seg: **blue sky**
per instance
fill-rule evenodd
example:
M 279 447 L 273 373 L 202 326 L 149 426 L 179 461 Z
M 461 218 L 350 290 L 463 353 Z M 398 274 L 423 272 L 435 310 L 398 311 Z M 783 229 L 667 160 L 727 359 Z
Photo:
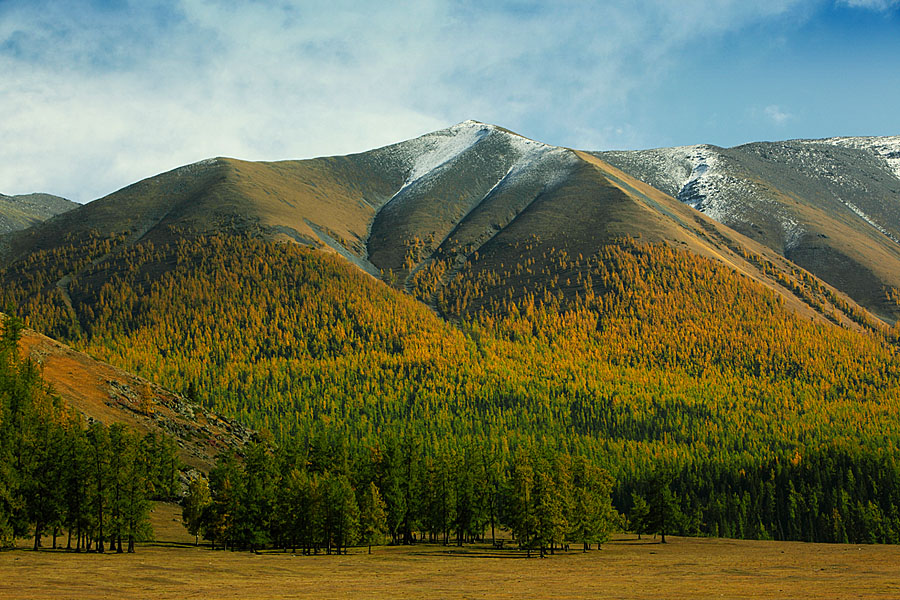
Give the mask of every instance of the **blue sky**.
M 176 0 L 0 0 L 0 194 L 46 191 L 85 202 L 162 171 L 215 155 L 267 161 L 357 152 L 416 136 L 470 118 L 495 123 L 547 143 L 587 149 L 641 148 L 702 143 L 730 146 L 753 141 L 855 135 L 900 135 L 900 0 L 679 0 L 447 2 L 407 2 Z

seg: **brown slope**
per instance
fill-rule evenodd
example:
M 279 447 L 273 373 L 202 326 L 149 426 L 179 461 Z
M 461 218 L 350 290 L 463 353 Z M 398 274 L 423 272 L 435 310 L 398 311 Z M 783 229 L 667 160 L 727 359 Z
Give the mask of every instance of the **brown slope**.
M 747 236 L 764 244 L 847 294 L 889 323 L 900 317 L 900 304 L 891 298 L 900 290 L 900 174 L 894 162 L 900 138 L 889 138 L 846 138 L 755 143 L 728 149 L 711 146 L 701 146 L 596 154 L 639 178 L 666 191 Z
M 469 121 L 426 136 L 357 155 L 270 163 L 256 163 L 222 158 L 203 161 L 143 181 L 13 237 L 12 259 L 39 250 L 89 239 L 90 232 L 126 234 L 108 250 L 90 255 L 78 272 L 63 274 L 56 284 L 65 302 L 68 282 L 88 266 L 104 260 L 119 247 L 143 240 L 166 244 L 192 232 L 253 232 L 335 251 L 370 273 L 394 271 L 398 282 L 427 301 L 454 277 L 455 270 L 468 261 L 482 262 L 480 269 L 529 261 L 539 270 L 547 249 L 564 249 L 571 255 L 592 255 L 599 246 L 627 236 L 648 243 L 665 243 L 716 259 L 780 292 L 791 306 L 807 315 L 812 304 L 791 278 L 804 278 L 786 259 L 617 169 L 593 155 L 541 144 L 491 125 Z M 826 297 L 813 312 L 831 311 L 831 302 Z M 432 277 L 423 294 L 418 277 L 423 273 Z
M 151 432 L 173 437 L 179 449 L 179 456 L 188 467 L 206 471 L 214 464 L 216 453 L 229 448 L 240 449 L 249 440 L 250 432 L 238 423 L 228 420 L 187 401 L 182 397 L 147 380 L 92 358 L 50 338 L 26 329 L 20 341 L 21 352 L 40 366 L 43 378 L 66 404 L 87 419 L 93 419 L 105 424 L 122 423 L 142 433 Z
M 466 265 L 469 276 L 505 272 L 520 264 L 521 279 L 507 279 L 469 305 L 473 311 L 516 289 L 513 299 L 528 292 L 541 293 L 539 273 L 561 275 L 554 264 L 563 252 L 569 257 L 591 256 L 603 245 L 617 243 L 624 238 L 633 238 L 642 243 L 667 244 L 724 263 L 740 275 L 750 277 L 780 294 L 790 308 L 808 317 L 821 320 L 828 315 L 848 326 L 852 321 L 835 306 L 834 301 L 851 309 L 857 306 L 832 288 L 827 288 L 833 299 L 803 283 L 803 272 L 771 250 L 720 224 L 669 196 L 633 178 L 592 155 L 575 151 L 578 162 L 569 168 L 564 178 L 552 186 L 520 186 L 490 195 L 460 219 L 440 247 L 414 270 L 412 288 L 419 297 L 432 302 Z M 577 294 L 580 288 L 562 286 L 563 293 Z M 487 276 L 482 281 L 500 281 Z

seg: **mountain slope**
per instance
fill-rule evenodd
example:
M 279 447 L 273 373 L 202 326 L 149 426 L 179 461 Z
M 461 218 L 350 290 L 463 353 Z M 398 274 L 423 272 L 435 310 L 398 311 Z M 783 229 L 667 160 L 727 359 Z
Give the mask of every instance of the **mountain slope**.
M 895 298 L 900 287 L 900 154 L 900 137 L 881 138 L 842 138 L 752 144 L 726 149 L 707 145 L 628 152 L 602 152 L 594 154 L 781 254 L 846 293 L 877 314 L 893 322 L 900 314 Z
M 153 432 L 173 439 L 177 446 L 179 457 L 189 467 L 208 471 L 214 462 L 216 454 L 227 448 L 240 449 L 249 439 L 249 431 L 239 424 L 199 407 L 180 396 L 147 380 L 95 359 L 68 346 L 28 329 L 24 329 L 19 342 L 20 351 L 38 365 L 43 379 L 68 407 L 75 410 L 86 419 L 99 421 L 104 424 L 123 423 L 141 433 Z
M 790 246 L 791 252 L 737 223 L 734 228 L 764 244 L 759 245 L 649 187 L 593 155 L 532 141 L 496 126 L 468 120 L 450 128 L 376 150 L 350 156 L 270 163 L 254 163 L 222 158 L 206 160 L 140 182 L 32 229 L 6 237 L 8 262 L 64 244 L 84 248 L 109 240 L 84 257 L 75 272 L 58 272 L 54 281 L 68 306 L 68 283 L 80 271 L 140 241 L 165 244 L 185 235 L 212 234 L 220 231 L 255 232 L 270 238 L 296 242 L 335 252 L 375 277 L 384 273 L 387 279 L 432 305 L 465 265 L 486 270 L 523 261 L 519 247 L 526 241 L 535 248 L 563 250 L 572 255 L 589 255 L 602 245 L 625 237 L 674 245 L 722 262 L 776 290 L 797 312 L 847 323 L 854 305 L 835 291 L 797 290 L 805 287 L 802 274 L 777 254 L 782 253 L 813 269 L 816 261 L 803 253 L 821 238 L 809 236 L 810 244 Z M 862 252 L 876 263 L 872 275 L 860 269 L 830 269 L 846 275 L 827 278 L 837 290 L 865 288 L 854 297 L 872 307 L 878 293 L 880 314 L 892 315 L 887 295 L 872 282 L 892 282 L 899 276 L 890 272 L 896 253 L 890 244 L 853 252 L 844 243 L 841 256 L 851 260 Z M 835 240 L 854 239 L 853 223 L 833 219 L 823 226 Z M 535 271 L 546 270 L 543 250 L 525 258 Z M 789 207 L 765 214 L 781 223 L 792 222 Z M 485 289 L 487 300 L 501 291 Z M 853 287 L 861 279 L 871 285 Z
M 0 272 L 0 303 L 12 303 L 31 326 L 91 355 L 296 445 L 298 455 L 326 447 L 372 449 L 370 460 L 378 463 L 378 440 L 390 440 L 390 448 L 446 448 L 448 455 L 473 456 L 472 449 L 537 443 L 598 460 L 615 477 L 622 510 L 664 467 L 681 478 L 674 488 L 694 532 L 799 537 L 807 530 L 840 541 L 840 523 L 884 522 L 900 504 L 875 492 L 895 488 L 895 455 L 900 443 L 900 327 L 889 330 L 858 305 L 766 245 L 743 235 L 591 154 L 539 144 L 495 126 L 469 121 L 413 140 L 348 157 L 264 163 L 217 159 L 159 175 L 13 236 Z M 771 482 L 797 481 L 795 467 L 813 482 L 778 500 L 779 507 L 808 498 L 824 499 L 778 524 L 766 513 Z M 825 481 L 816 466 L 841 460 Z M 96 395 L 104 407 L 111 388 L 100 381 Z M 797 527 L 798 515 L 823 515 L 822 520 Z M 889 540 L 898 523 L 871 539 Z
M 0 235 L 23 229 L 56 215 L 76 208 L 78 204 L 62 198 L 48 194 L 34 194 L 10 196 L 0 194 Z

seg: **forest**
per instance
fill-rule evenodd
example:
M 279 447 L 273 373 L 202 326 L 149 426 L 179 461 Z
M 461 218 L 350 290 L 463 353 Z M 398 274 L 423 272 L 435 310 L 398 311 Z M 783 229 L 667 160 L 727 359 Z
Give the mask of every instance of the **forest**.
M 52 548 L 60 546 L 59 533 L 66 532 L 65 548 L 76 551 L 135 552 L 135 543 L 150 537 L 149 513 L 151 499 L 170 499 L 178 497 L 178 476 L 180 464 L 176 456 L 174 443 L 168 438 L 150 434 L 141 436 L 119 424 L 83 423 L 80 416 L 66 409 L 44 384 L 37 366 L 32 361 L 20 358 L 17 344 L 22 326 L 18 318 L 6 316 L 0 335 L 0 548 L 12 545 L 17 537 L 32 536 L 35 551 L 43 546 L 43 536 L 52 536 Z
M 193 235 L 175 232 L 168 243 L 127 243 L 125 234 L 68 240 L 63 247 L 30 255 L 0 271 L 2 301 L 12 304 L 29 326 L 271 434 L 272 481 L 288 482 L 295 471 L 306 496 L 322 498 L 348 480 L 360 520 L 368 484 L 374 483 L 386 506 L 388 537 L 401 541 L 414 530 L 439 539 L 477 535 L 477 528 L 435 525 L 427 509 L 429 461 L 473 459 L 480 447 L 499 448 L 507 461 L 519 451 L 530 458 L 535 479 L 560 477 L 558 462 L 584 462 L 609 477 L 612 505 L 636 530 L 665 528 L 666 533 L 820 541 L 895 542 L 900 532 L 897 495 L 900 389 L 897 331 L 858 316 L 858 328 L 798 316 L 771 290 L 711 260 L 677 249 L 625 239 L 599 247 L 592 256 L 574 255 L 534 240 L 527 256 L 541 256 L 540 264 L 464 266 L 447 282 L 440 270 L 412 290 L 431 307 L 358 271 L 332 254 L 249 235 Z M 417 507 L 407 519 L 417 526 L 398 529 L 387 491 L 360 456 L 412 438 L 421 440 Z M 289 533 L 289 526 L 255 525 L 266 534 L 228 533 L 211 516 L 206 526 L 218 544 L 248 548 L 260 540 L 281 546 L 291 534 L 302 547 L 344 546 L 323 533 Z M 349 467 L 311 467 L 282 456 L 298 440 L 313 440 L 323 432 L 343 439 Z M 830 291 L 799 273 L 784 283 L 801 286 L 810 304 L 825 304 Z M 501 470 L 505 482 L 513 481 L 512 460 Z M 216 499 L 216 476 L 209 475 L 210 498 Z M 512 517 L 498 513 L 499 523 L 513 528 Z M 249 469 L 246 457 L 229 468 Z
M 349 446 L 336 430 L 319 429 L 311 437 L 294 438 L 277 447 L 263 435 L 248 447 L 242 460 L 229 452 L 221 456 L 208 478 L 193 478 L 184 502 L 184 520 L 189 532 L 223 548 L 280 548 L 306 554 L 345 552 L 352 545 L 409 544 L 419 541 L 460 545 L 489 539 L 497 546 L 501 530 L 512 532 L 518 549 L 543 555 L 577 542 L 585 551 L 608 540 L 612 532 L 621 529 L 625 522 L 611 504 L 612 478 L 584 456 L 573 457 L 562 448 L 520 446 L 513 451 L 490 442 L 449 441 L 430 447 L 411 430 L 398 437 L 390 434 Z

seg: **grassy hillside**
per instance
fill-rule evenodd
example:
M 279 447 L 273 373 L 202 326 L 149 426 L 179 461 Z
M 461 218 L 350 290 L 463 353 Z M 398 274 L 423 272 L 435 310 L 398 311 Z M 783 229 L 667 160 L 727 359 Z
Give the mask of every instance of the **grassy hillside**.
M 66 199 L 48 194 L 34 194 L 10 196 L 0 194 L 0 235 L 23 229 L 47 219 L 53 216 L 73 209 L 79 205 Z
M 179 458 L 188 467 L 208 471 L 212 466 L 218 453 L 229 448 L 240 448 L 249 440 L 250 432 L 237 423 L 185 401 L 182 397 L 131 373 L 102 362 L 31 330 L 23 330 L 19 342 L 20 351 L 37 365 L 44 381 L 56 396 L 87 421 L 97 421 L 106 425 L 121 423 L 142 434 L 150 432 L 172 438 L 177 445 Z

